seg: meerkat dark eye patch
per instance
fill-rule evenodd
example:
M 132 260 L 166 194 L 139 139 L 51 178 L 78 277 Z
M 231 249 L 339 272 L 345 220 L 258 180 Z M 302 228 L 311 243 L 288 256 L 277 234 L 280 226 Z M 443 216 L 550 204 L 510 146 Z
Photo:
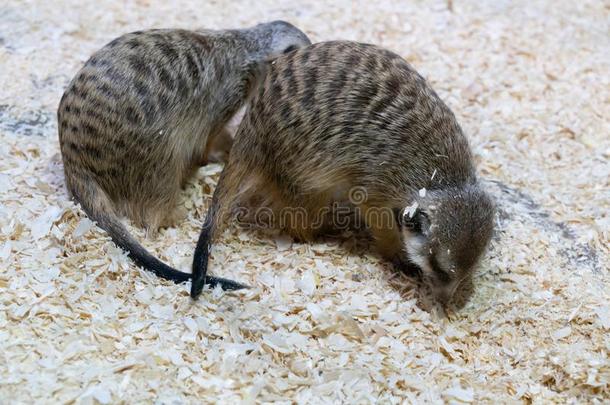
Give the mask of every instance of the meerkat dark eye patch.
M 297 49 L 297 46 L 295 45 L 292 45 L 288 46 L 288 47 L 284 49 L 283 53 L 286 54 L 291 52 Z
M 402 210 L 396 210 L 395 208 L 394 212 L 399 226 L 406 228 L 415 233 L 422 234 L 426 233 L 429 229 L 430 225 L 429 217 L 425 212 L 420 209 L 416 209 L 412 216 L 409 216 L 408 212 L 406 212 L 406 209 Z

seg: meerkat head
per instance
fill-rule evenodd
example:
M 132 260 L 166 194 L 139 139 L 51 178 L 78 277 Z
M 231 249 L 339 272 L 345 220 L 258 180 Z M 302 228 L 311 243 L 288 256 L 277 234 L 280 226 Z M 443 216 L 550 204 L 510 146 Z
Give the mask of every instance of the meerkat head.
M 289 53 L 297 49 L 311 44 L 309 38 L 300 30 L 288 22 L 278 20 L 273 22 L 263 23 L 256 26 L 251 30 L 252 34 L 252 39 L 257 49 L 260 58 L 270 61 L 284 54 Z
M 429 191 L 414 204 L 404 210 L 400 222 L 406 251 L 410 261 L 420 267 L 422 279 L 440 304 L 461 307 L 466 303 L 473 290 L 472 277 L 477 263 L 483 254 L 492 236 L 494 222 L 495 206 L 490 197 L 475 184 L 464 187 L 445 190 Z

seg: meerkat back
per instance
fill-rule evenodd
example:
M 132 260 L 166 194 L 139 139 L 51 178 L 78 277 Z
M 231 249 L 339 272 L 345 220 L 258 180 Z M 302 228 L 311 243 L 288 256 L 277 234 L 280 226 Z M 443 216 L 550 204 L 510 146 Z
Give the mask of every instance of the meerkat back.
M 224 125 L 244 102 L 268 63 L 282 53 L 310 43 L 307 37 L 295 27 L 285 22 L 277 21 L 246 29 L 217 31 L 151 30 L 126 34 L 114 40 L 93 55 L 70 83 L 61 100 L 58 111 L 59 138 L 68 190 L 88 214 L 139 264 L 154 271 L 162 277 L 183 281 L 184 274 L 174 273 L 148 254 L 125 230 L 117 217 L 124 215 L 153 234 L 159 227 L 173 224 L 180 189 L 198 167 L 206 162 L 211 146 L 223 133 Z

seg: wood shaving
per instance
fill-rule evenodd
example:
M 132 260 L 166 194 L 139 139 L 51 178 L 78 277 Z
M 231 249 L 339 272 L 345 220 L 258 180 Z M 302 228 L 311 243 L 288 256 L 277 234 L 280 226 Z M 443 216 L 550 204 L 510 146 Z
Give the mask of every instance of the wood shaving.
M 478 2 L 469 0 L 422 2 L 380 0 L 374 2 L 261 0 L 253 8 L 249 2 L 183 1 L 84 2 L 73 0 L 27 4 L 11 0 L 0 6 L 0 264 L 0 399 L 16 403 L 331 403 L 610 402 L 610 279 L 609 275 L 610 149 L 610 9 L 605 1 L 556 2 L 548 0 Z M 313 40 L 350 39 L 382 45 L 402 55 L 423 74 L 455 113 L 471 142 L 481 176 L 499 203 L 497 233 L 476 277 L 477 289 L 470 304 L 447 320 L 419 307 L 416 284 L 393 271 L 367 249 L 368 241 L 330 239 L 307 245 L 237 229 L 227 230 L 213 249 L 210 272 L 248 283 L 255 288 L 238 294 L 207 289 L 196 303 L 188 297 L 188 285 L 173 286 L 136 267 L 66 195 L 57 140 L 56 109 L 65 86 L 91 53 L 121 33 L 155 27 L 239 27 L 276 19 L 286 19 L 306 31 Z M 201 169 L 182 197 L 189 219 L 151 240 L 139 229 L 129 228 L 154 254 L 173 266 L 188 271 L 197 235 L 221 167 L 212 165 Z

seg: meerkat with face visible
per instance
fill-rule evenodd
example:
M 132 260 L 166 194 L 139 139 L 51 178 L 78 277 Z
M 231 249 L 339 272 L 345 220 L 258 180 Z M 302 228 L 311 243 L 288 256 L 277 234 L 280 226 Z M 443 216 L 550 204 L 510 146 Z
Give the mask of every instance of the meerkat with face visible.
M 223 127 L 245 102 L 269 63 L 278 56 L 311 43 L 306 35 L 289 23 L 276 21 L 257 25 L 249 29 L 192 31 L 173 29 L 148 30 L 124 35 L 114 40 L 92 55 L 68 86 L 61 100 L 58 111 L 59 138 L 67 187 L 71 195 L 82 207 L 136 263 L 164 278 L 179 282 L 189 279 L 191 275 L 171 268 L 148 253 L 125 229 L 118 217 L 125 216 L 151 233 L 173 223 L 181 188 L 210 157 L 226 155 L 232 140 Z M 211 278 L 210 283 L 233 289 L 242 286 L 227 280 Z M 221 150 L 214 151 L 214 146 L 221 146 Z
M 279 227 L 300 240 L 312 240 L 321 232 L 319 217 L 331 204 L 351 204 L 371 233 L 381 255 L 399 268 L 422 276 L 440 302 L 461 305 L 469 294 L 473 270 L 491 238 L 494 222 L 494 203 L 478 182 L 470 146 L 454 115 L 420 75 L 403 59 L 391 52 L 372 45 L 341 41 L 314 44 L 279 58 L 273 63 L 251 102 L 237 132 L 229 160 L 221 175 L 195 252 L 191 296 L 197 297 L 205 277 L 213 238 L 241 204 L 256 195 L 262 195 L 272 203 L 274 215 L 284 212 L 286 207 L 297 207 L 305 212 L 305 221 L 281 221 Z

